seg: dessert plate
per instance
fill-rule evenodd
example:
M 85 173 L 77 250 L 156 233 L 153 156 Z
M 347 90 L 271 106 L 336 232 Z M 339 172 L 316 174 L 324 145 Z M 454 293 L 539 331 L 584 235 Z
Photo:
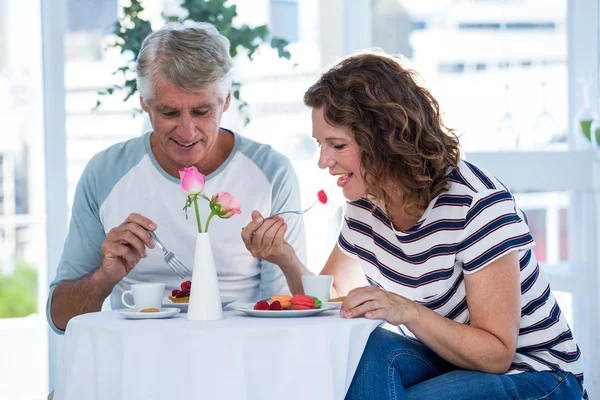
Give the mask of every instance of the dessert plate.
M 166 307 L 172 307 L 177 308 L 181 310 L 181 312 L 187 312 L 189 305 L 189 303 L 173 303 L 168 297 L 163 299 L 163 305 L 162 303 L 163 308 Z M 221 296 L 221 300 L 222 308 L 223 308 L 237 300 L 235 299 L 237 298 L 225 296 Z
M 254 317 L 273 318 L 281 318 L 304 317 L 312 316 L 320 313 L 326 311 L 335 309 L 335 307 L 328 305 L 322 305 L 322 307 L 318 309 L 302 310 L 283 310 L 279 311 L 265 310 L 253 310 L 254 303 L 249 303 L 245 305 L 240 307 L 235 307 L 236 310 L 243 312 L 249 315 Z
M 160 312 L 146 312 L 142 313 L 132 309 L 122 309 L 118 310 L 119 314 L 123 317 L 129 319 L 154 319 L 167 318 L 177 314 L 181 311 L 179 308 L 167 308 L 163 307 Z
M 335 309 L 340 309 L 342 304 L 342 302 L 323 302 L 322 304 L 323 306 L 328 305 L 326 306 L 331 306 Z

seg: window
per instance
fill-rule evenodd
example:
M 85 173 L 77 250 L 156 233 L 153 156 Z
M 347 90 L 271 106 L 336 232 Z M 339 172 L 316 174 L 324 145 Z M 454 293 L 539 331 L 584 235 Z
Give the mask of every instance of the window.
M 272 36 L 277 37 L 281 37 L 291 43 L 299 41 L 298 12 L 298 5 L 297 0 L 270 0 L 270 19 L 271 23 L 270 27 Z
M 103 34 L 107 34 L 112 33 L 114 24 L 117 19 L 118 2 L 114 0 L 67 0 L 67 32 L 71 33 L 76 32 L 84 32 L 97 31 Z
M 65 59 L 66 120 L 68 195 L 69 207 L 70 211 L 76 185 L 86 164 L 98 151 L 118 142 L 143 134 L 144 119 L 143 115 L 137 115 L 131 111 L 140 106 L 135 95 L 126 104 L 122 100 L 122 95 L 118 93 L 112 96 L 101 97 L 96 93 L 114 84 L 122 84 L 121 74 L 112 75 L 125 62 L 117 50 L 106 45 L 112 40 L 112 31 L 118 16 L 119 0 L 72 0 L 67 3 L 67 30 L 65 38 Z M 152 15 L 159 2 L 146 2 L 145 6 L 146 15 Z M 93 111 L 97 100 L 104 102 L 97 110 Z
M 502 28 L 500 23 L 460 23 L 459 25 L 459 29 L 489 29 L 493 30 Z
M 0 398 L 12 399 L 23 398 L 46 398 L 48 391 L 48 339 L 45 312 L 46 241 L 44 168 L 44 132 L 42 104 L 43 100 L 40 10 L 40 2 L 0 1 L 0 90 L 3 94 L 0 98 L 0 119 L 3 125 L 3 133 L 0 137 L 0 353 L 3 361 L 0 367 Z
M 111 34 L 117 17 L 117 10 L 118 4 L 117 0 L 67 0 L 67 34 L 65 39 L 67 52 L 66 57 L 71 60 L 78 59 L 101 60 L 103 56 L 103 47 L 102 38 L 109 34 Z
M 483 22 L 479 23 L 459 23 L 458 27 L 462 30 L 498 30 L 502 29 L 515 30 L 552 30 L 556 29 L 557 25 L 555 22 L 506 22 L 502 23 L 492 22 Z
M 463 63 L 454 63 L 452 64 L 448 63 L 443 63 L 438 66 L 438 72 L 443 73 L 463 73 L 465 69 L 465 64 Z

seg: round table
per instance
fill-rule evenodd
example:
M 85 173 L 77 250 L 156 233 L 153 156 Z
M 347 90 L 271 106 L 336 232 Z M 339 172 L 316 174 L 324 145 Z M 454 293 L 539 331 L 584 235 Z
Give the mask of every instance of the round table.
M 313 317 L 295 318 L 254 318 L 236 310 L 226 309 L 223 320 L 207 322 L 190 322 L 183 313 L 167 319 L 127 320 L 114 311 L 85 314 L 72 319 L 68 324 L 55 389 L 55 400 L 179 399 L 230 400 L 326 400 L 343 399 L 348 389 L 370 333 L 381 322 L 361 318 L 348 320 L 339 317 L 339 310 L 326 311 Z

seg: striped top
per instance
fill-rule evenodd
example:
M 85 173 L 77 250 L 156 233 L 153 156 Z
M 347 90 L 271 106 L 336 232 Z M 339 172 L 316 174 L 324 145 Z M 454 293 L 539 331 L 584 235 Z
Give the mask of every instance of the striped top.
M 432 200 L 424 214 L 416 225 L 406 231 L 396 231 L 382 208 L 365 198 L 348 203 L 337 246 L 347 255 L 359 259 L 368 280 L 371 284 L 413 300 L 445 317 L 464 324 L 470 323 L 464 280 L 464 274 L 473 274 L 514 249 L 519 252 L 521 295 L 521 321 L 516 353 L 507 374 L 534 371 L 561 370 L 573 373 L 583 384 L 583 363 L 580 352 L 569 327 L 552 293 L 548 282 L 531 249 L 535 244 L 528 227 L 524 213 L 516 207 L 512 194 L 500 181 L 484 170 L 464 160 L 450 174 L 448 189 Z M 405 335 L 405 327 L 397 327 Z

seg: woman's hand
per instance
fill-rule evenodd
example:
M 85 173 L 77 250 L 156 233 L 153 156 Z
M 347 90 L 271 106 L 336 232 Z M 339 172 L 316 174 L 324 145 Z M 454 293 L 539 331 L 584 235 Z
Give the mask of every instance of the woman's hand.
M 381 319 L 395 326 L 403 324 L 407 324 L 418 318 L 418 307 L 416 303 L 406 298 L 394 293 L 372 286 L 355 288 L 349 292 L 341 307 L 340 315 L 344 318 L 352 318 L 359 317 L 364 315 L 367 319 Z
M 262 259 L 281 266 L 291 262 L 295 257 L 295 252 L 291 245 L 285 241 L 284 237 L 287 230 L 287 225 L 283 219 L 278 216 L 271 218 L 265 220 L 258 211 L 252 211 L 252 220 L 242 231 L 241 235 L 246 247 L 254 257 Z

